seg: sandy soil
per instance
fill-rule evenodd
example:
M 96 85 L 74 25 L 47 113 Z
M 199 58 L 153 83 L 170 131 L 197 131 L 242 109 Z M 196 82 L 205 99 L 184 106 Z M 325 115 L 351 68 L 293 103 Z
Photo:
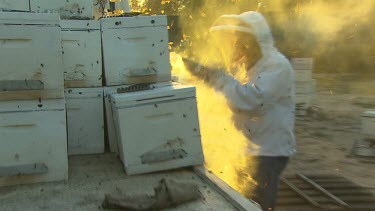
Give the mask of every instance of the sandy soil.
M 298 144 L 298 152 L 292 159 L 284 174 L 292 174 L 296 172 L 316 173 L 328 173 L 339 174 L 362 186 L 369 188 L 375 193 L 375 159 L 364 159 L 350 156 L 351 149 L 355 140 L 359 140 L 363 137 L 360 133 L 361 123 L 361 116 L 364 110 L 375 109 L 375 88 L 374 77 L 370 77 L 363 79 L 359 79 L 354 76 L 342 76 L 323 74 L 314 74 L 317 81 L 317 92 L 313 106 L 307 116 L 297 117 L 296 126 L 296 136 Z M 364 162 L 367 160 L 371 162 Z
M 202 195 L 202 199 L 175 207 L 167 210 L 209 210 L 214 211 L 222 209 L 227 210 L 235 210 L 235 208 L 213 189 L 205 183 L 195 174 L 191 171 L 183 170 L 165 172 L 135 176 L 126 176 L 121 163 L 115 155 L 110 153 L 101 155 L 77 156 L 69 158 L 69 180 L 65 182 L 58 182 L 7 187 L 0 188 L 0 211 L 15 211 L 26 210 L 30 211 L 45 210 L 57 210 L 78 211 L 85 210 L 89 211 L 94 210 L 103 210 L 101 204 L 104 198 L 105 194 L 122 192 L 130 195 L 137 194 L 144 194 L 153 195 L 153 189 L 162 178 L 172 178 L 178 181 L 187 181 L 197 184 Z

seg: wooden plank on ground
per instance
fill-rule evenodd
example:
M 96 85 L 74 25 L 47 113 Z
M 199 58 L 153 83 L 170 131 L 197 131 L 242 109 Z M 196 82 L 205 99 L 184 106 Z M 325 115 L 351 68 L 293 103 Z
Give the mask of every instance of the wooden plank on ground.
M 304 180 L 306 182 L 313 186 L 314 188 L 322 193 L 333 200 L 340 205 L 344 207 L 348 207 L 349 205 L 334 195 L 332 194 L 328 191 L 319 185 L 302 174 L 298 173 L 297 172 L 297 176 Z
M 282 177 L 283 178 L 280 178 L 281 181 L 287 185 L 292 189 L 306 200 L 312 205 L 316 207 L 322 208 L 321 207 L 321 206 L 313 199 L 307 195 L 301 190 L 299 188 L 292 184 L 286 179 Z

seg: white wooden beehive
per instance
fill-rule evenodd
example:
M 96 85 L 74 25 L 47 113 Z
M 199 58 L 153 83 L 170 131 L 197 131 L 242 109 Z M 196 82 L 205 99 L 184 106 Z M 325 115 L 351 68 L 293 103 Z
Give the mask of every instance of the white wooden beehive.
M 194 87 L 183 86 L 168 86 L 152 90 L 112 95 L 112 107 L 115 123 L 115 127 L 118 139 L 119 153 L 124 165 L 126 173 L 130 175 L 161 171 L 189 166 L 200 165 L 204 162 L 200 136 L 200 132 L 197 107 Z
M 61 20 L 62 36 L 63 55 L 65 88 L 71 88 L 100 87 L 102 86 L 102 60 L 101 45 L 100 22 L 92 20 Z
M 63 67 L 61 41 L 61 31 L 59 25 L 60 20 L 58 14 L 40 14 L 17 12 L 0 12 L 0 56 L 3 60 L 0 64 L 1 73 L 0 78 L 0 100 L 31 99 L 35 99 L 62 98 L 64 89 L 63 83 Z
M 65 180 L 68 179 L 67 137 L 66 132 L 66 122 L 65 103 L 64 99 L 50 99 L 48 100 L 28 100 L 6 101 L 0 101 L 0 134 L 1 138 L 0 147 L 0 186 L 4 186 L 33 183 Z
M 62 19 L 93 19 L 94 17 L 94 2 L 91 0 L 30 0 L 30 8 L 32 12 L 55 12 L 60 14 Z
M 166 16 L 138 16 L 136 17 L 129 17 L 109 18 L 101 19 L 104 70 L 105 76 L 105 86 L 121 85 L 141 83 L 171 81 L 171 69 L 169 59 L 167 20 Z
M 29 2 L 29 0 L 0 0 L 0 10 L 9 11 L 30 11 Z
M 295 76 L 295 81 L 309 81 L 312 79 L 313 65 L 313 58 L 292 58 L 291 60 L 291 64 L 294 70 Z
M 313 65 L 314 59 L 312 58 L 292 58 L 291 60 L 291 64 L 293 68 L 293 69 L 298 70 L 311 70 L 313 69 Z
M 371 110 L 364 112 L 362 115 L 362 126 L 361 133 L 366 137 L 364 138 L 375 139 L 375 110 Z
M 103 97 L 103 88 L 71 88 L 65 90 L 66 101 L 67 119 L 68 143 L 68 154 L 71 155 L 104 153 L 105 148 L 104 143 L 104 120 Z
M 295 93 L 298 94 L 314 94 L 316 91 L 316 80 L 311 80 L 307 81 L 296 81 L 295 84 Z
M 119 89 L 126 88 L 127 88 L 131 85 L 125 85 L 121 86 L 118 86 L 104 87 L 104 101 L 106 122 L 107 132 L 107 137 L 109 144 L 109 148 L 110 152 L 114 152 L 117 153 L 119 152 L 117 135 L 115 130 L 112 107 L 111 99 L 111 95 L 113 94 L 117 94 Z M 171 86 L 173 84 L 170 82 L 164 82 L 160 83 L 152 84 L 152 88 L 158 88 L 167 86 Z
M 312 70 L 310 69 L 294 69 L 295 81 L 311 81 L 312 79 Z

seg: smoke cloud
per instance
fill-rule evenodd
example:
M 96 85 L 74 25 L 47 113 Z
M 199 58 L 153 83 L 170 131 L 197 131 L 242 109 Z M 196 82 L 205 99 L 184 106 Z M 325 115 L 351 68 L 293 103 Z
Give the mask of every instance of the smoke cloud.
M 375 1 L 369 0 L 353 1 L 349 0 L 221 0 L 130 0 L 131 4 L 134 9 L 150 14 L 164 14 L 178 16 L 178 23 L 174 23 L 174 27 L 178 27 L 183 31 L 180 35 L 182 41 L 175 41 L 172 49 L 206 62 L 217 61 L 216 49 L 211 46 L 208 30 L 212 23 L 222 14 L 237 14 L 247 11 L 253 10 L 261 12 L 267 19 L 272 29 L 276 45 L 282 53 L 288 57 L 315 57 L 316 71 L 327 72 L 341 72 L 367 74 L 372 74 L 375 66 L 375 49 L 370 46 L 375 46 L 375 39 L 373 25 L 375 21 Z

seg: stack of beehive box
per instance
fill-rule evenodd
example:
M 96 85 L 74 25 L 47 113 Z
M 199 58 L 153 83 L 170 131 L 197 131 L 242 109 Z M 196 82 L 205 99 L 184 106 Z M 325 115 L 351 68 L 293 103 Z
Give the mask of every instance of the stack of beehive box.
M 1 57 L 0 88 L 0 137 L 2 135 L 0 151 L 0 186 L 17 184 L 63 180 L 68 178 L 68 154 L 84 154 L 104 152 L 104 129 L 103 101 L 100 22 L 88 19 L 93 19 L 93 2 L 82 0 L 61 1 L 57 0 L 22 0 L 18 1 L 0 0 L 0 53 Z M 60 20 L 60 15 L 65 19 L 72 20 Z M 64 80 L 66 89 L 64 94 Z
M 167 16 L 118 17 L 94 20 L 94 10 L 92 2 L 84 0 L 61 1 L 57 0 L 26 0 L 17 2 L 5 0 L 0 0 L 0 55 L 2 59 L 0 75 L 0 135 L 5 139 L 0 141 L 0 186 L 35 182 L 63 180 L 68 178 L 68 155 L 100 153 L 104 152 L 104 116 L 106 116 L 110 151 L 119 153 L 128 173 L 133 174 L 164 170 L 185 166 L 203 164 L 203 159 L 194 87 L 172 86 L 169 58 Z M 139 131 L 140 125 L 128 124 L 132 122 L 137 122 L 148 128 L 145 132 Z M 151 90 L 134 94 L 123 93 L 147 88 Z M 171 124 L 175 124 L 179 126 L 171 130 Z M 105 96 L 105 113 L 103 106 L 103 96 Z M 128 108 L 129 102 L 134 105 Z
M 145 16 L 143 17 L 110 18 L 101 20 L 103 45 L 103 60 L 104 64 L 105 86 L 104 90 L 109 144 L 110 151 L 114 152 L 118 152 L 118 141 L 115 130 L 111 105 L 111 94 L 117 93 L 118 89 L 123 89 L 132 84 L 139 84 L 161 82 L 153 85 L 159 87 L 171 85 L 171 70 L 169 61 L 168 36 L 166 16 Z
M 30 9 L 32 12 L 45 13 L 59 13 L 62 19 L 60 23 L 61 29 L 61 38 L 64 68 L 64 78 L 67 119 L 68 145 L 68 155 L 103 153 L 105 149 L 104 144 L 104 124 L 103 101 L 102 74 L 101 35 L 100 30 L 100 21 L 95 20 L 93 1 L 83 0 L 71 0 L 67 1 L 55 0 L 30 0 Z
M 172 85 L 168 41 L 167 16 L 138 16 L 136 17 L 128 17 L 106 18 L 101 20 L 102 39 L 105 86 L 104 90 L 105 96 L 109 144 L 111 151 L 118 153 L 124 165 L 125 171 L 130 175 L 171 169 L 181 167 L 203 164 L 203 154 L 200 139 L 200 134 L 196 104 L 195 87 Z
M 95 20 L 61 20 L 61 27 L 64 68 L 65 90 L 68 130 L 68 149 L 69 155 L 84 154 L 103 153 L 105 148 L 104 145 L 104 124 L 103 101 L 102 74 L 102 60 L 101 45 L 100 22 Z
M 361 129 L 362 139 L 355 142 L 354 146 L 353 147 L 353 154 L 360 156 L 368 156 L 375 157 L 375 110 L 371 110 L 364 112 L 362 115 L 362 122 Z
M 365 139 L 368 139 L 375 140 L 375 110 L 371 110 L 364 112 L 362 116 L 362 129 L 361 131 L 364 136 Z
M 307 109 L 312 106 L 312 103 L 315 95 L 316 85 L 316 81 L 312 78 L 313 66 L 313 58 L 291 58 L 291 64 L 294 70 L 295 76 L 295 89 L 296 111 L 296 115 L 304 115 Z

